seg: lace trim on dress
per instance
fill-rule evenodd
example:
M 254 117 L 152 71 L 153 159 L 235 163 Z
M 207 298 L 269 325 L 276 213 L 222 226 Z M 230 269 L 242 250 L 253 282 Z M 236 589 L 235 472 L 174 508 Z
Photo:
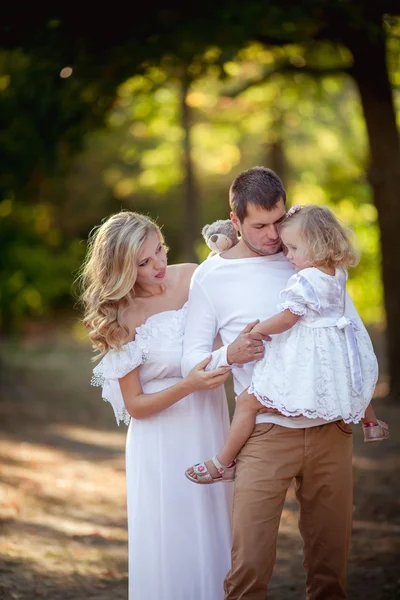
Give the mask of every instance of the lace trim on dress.
M 308 279 L 299 273 L 297 273 L 290 278 L 287 286 L 280 294 L 281 304 L 289 303 L 296 308 L 299 306 L 307 307 L 315 311 L 320 311 L 320 303 L 313 286 Z M 307 313 L 300 313 L 305 315 Z
M 118 379 L 123 377 L 143 363 L 146 359 L 146 355 L 135 340 L 124 345 L 120 352 L 110 350 L 93 370 L 93 374 L 91 380 L 91 385 L 98 387 L 102 387 L 102 396 L 103 400 L 108 402 L 112 405 L 118 426 L 121 421 L 127 425 L 129 424 L 130 416 L 125 406 L 122 395 Z
M 303 305 L 292 302 L 284 302 L 279 305 L 279 312 L 282 312 L 288 309 L 291 312 L 299 316 L 305 316 L 307 311 L 305 306 Z
M 179 338 L 183 337 L 185 329 L 185 324 L 187 312 L 187 302 L 181 309 L 162 312 L 152 316 L 147 319 L 144 324 L 136 328 L 136 334 L 135 341 L 141 349 L 145 360 L 150 356 L 150 344 L 153 339 L 160 340 L 160 343 L 171 340 L 175 344 L 178 335 Z M 168 319 L 157 319 L 161 315 L 165 316 L 166 313 L 171 313 Z
M 187 310 L 187 303 L 181 308 L 182 309 L 160 312 L 150 317 L 140 326 L 136 328 L 136 334 L 135 342 L 139 338 L 144 341 L 144 340 L 161 335 L 164 337 L 170 337 L 171 334 L 176 334 L 177 332 L 182 335 L 184 334 L 184 329 Z M 165 316 L 166 313 L 171 313 L 170 317 L 167 321 L 164 319 L 157 320 L 159 316 Z
M 135 368 L 144 362 L 144 358 L 142 348 L 134 340 L 122 346 L 122 350 L 120 351 L 110 350 L 93 370 L 93 374 L 91 383 L 95 386 L 102 386 L 106 378 L 118 379 L 123 377 Z
M 320 409 L 316 410 L 306 409 L 289 410 L 281 403 L 277 401 L 273 402 L 266 397 L 257 393 L 252 384 L 248 387 L 248 393 L 256 396 L 257 400 L 266 407 L 276 409 L 285 416 L 290 417 L 299 417 L 301 416 L 312 419 L 321 418 L 327 421 L 332 421 L 336 419 L 342 419 L 346 423 L 358 423 L 364 415 L 365 411 L 365 405 L 359 410 L 353 412 L 346 416 L 342 416 L 340 412 L 336 409 L 329 412 L 328 410 L 324 411 Z

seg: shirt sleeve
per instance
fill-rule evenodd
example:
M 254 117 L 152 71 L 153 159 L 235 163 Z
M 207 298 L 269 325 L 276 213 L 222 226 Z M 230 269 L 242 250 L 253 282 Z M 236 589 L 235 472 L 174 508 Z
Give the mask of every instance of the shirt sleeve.
M 143 352 L 136 343 L 133 341 L 124 345 L 121 351 L 110 350 L 93 370 L 93 375 L 91 380 L 91 384 L 102 388 L 102 399 L 110 403 L 114 411 L 118 426 L 122 420 L 127 426 L 131 417 L 126 409 L 118 380 L 139 366 L 144 362 Z
M 304 316 L 307 311 L 307 307 L 317 311 L 319 310 L 320 304 L 317 295 L 311 282 L 301 274 L 297 273 L 290 278 L 287 286 L 280 294 L 280 298 L 281 302 L 278 306 L 278 310 L 282 311 L 288 309 L 293 313 L 297 315 Z
M 194 366 L 206 358 L 211 355 L 212 358 L 206 370 L 211 370 L 219 367 L 228 365 L 227 356 L 227 350 L 228 346 L 223 346 L 217 350 L 212 351 L 215 339 L 218 333 L 218 321 L 211 301 L 201 284 L 196 278 L 196 272 L 192 279 L 188 302 L 188 308 L 183 347 L 183 354 L 181 366 L 182 372 L 184 378 Z

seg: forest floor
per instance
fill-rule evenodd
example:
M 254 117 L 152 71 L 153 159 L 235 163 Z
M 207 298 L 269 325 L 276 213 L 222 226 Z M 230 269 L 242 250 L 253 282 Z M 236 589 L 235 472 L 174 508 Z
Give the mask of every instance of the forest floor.
M 0 348 L 0 599 L 6 600 L 127 600 L 127 541 L 124 460 L 125 426 L 117 427 L 110 407 L 101 401 L 98 388 L 90 388 L 90 351 L 87 346 L 67 336 L 46 335 L 19 342 L 2 341 Z M 386 385 L 383 379 L 378 385 L 374 405 L 379 416 L 390 423 L 391 440 L 380 444 L 363 444 L 361 428 L 354 426 L 354 525 L 348 577 L 348 600 L 393 600 L 400 597 L 400 482 L 399 473 L 400 405 L 385 396 Z M 281 523 L 276 565 L 268 596 L 272 600 L 298 600 L 304 597 L 304 577 L 302 565 L 302 545 L 297 526 L 297 506 L 292 487 L 286 501 Z

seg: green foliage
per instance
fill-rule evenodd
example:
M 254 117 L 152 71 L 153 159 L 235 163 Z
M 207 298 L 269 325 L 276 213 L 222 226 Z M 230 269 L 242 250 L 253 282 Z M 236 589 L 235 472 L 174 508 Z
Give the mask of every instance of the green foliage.
M 349 285 L 363 317 L 373 323 L 383 317 L 378 228 L 365 173 L 367 166 L 367 139 L 357 94 L 349 78 L 336 74 L 352 66 L 352 56 L 344 44 L 353 35 L 371 39 L 383 35 L 382 14 L 393 12 L 390 0 L 367 8 L 363 2 L 319 1 L 262 3 L 253 1 L 244 4 L 206 2 L 186 10 L 146 5 L 135 6 L 135 20 L 117 11 L 98 14 L 95 25 L 62 5 L 50 10 L 36 5 L 31 19 L 21 20 L 18 8 L 11 7 L 7 18 L 1 23 L 3 51 L 0 55 L 0 232 L 3 250 L 0 259 L 2 327 L 15 327 L 25 316 L 45 314 L 70 303 L 70 285 L 84 253 L 84 241 L 90 229 L 107 215 L 127 207 L 158 217 L 171 247 L 170 260 L 182 260 L 183 177 L 180 97 L 183 77 L 192 80 L 187 100 L 192 115 L 192 154 L 198 183 L 203 223 L 228 216 L 227 190 L 235 174 L 255 164 L 270 164 L 284 177 L 291 202 L 326 202 L 357 233 L 364 256 Z M 386 16 L 385 31 L 394 33 L 388 42 L 391 82 L 398 85 L 398 47 L 393 39 L 399 22 Z M 317 82 L 309 72 L 333 70 L 337 72 Z M 198 234 L 197 247 L 200 260 L 209 253 Z
M 0 328 L 6 331 L 18 329 L 26 316 L 36 317 L 46 315 L 52 311 L 71 306 L 71 282 L 73 273 L 83 258 L 84 246 L 76 239 L 65 239 L 54 223 L 54 212 L 51 205 L 39 203 L 33 206 L 14 202 L 11 198 L 0 202 L 0 237 L 2 241 L 2 251 L 0 255 L 0 279 L 1 283 L 0 300 Z
M 75 234 L 71 235 L 58 220 L 58 190 L 48 193 L 53 178 L 68 168 L 70 157 L 80 151 L 85 131 L 99 124 L 109 105 L 102 97 L 93 106 L 93 96 L 98 88 L 96 83 L 88 84 L 77 77 L 66 77 L 60 70 L 56 57 L 40 58 L 16 50 L 0 53 L 0 159 L 2 166 L 0 181 L 0 237 L 3 245 L 0 260 L 0 329 L 13 329 L 20 325 L 24 317 L 43 315 L 58 307 L 70 305 L 71 274 L 83 256 L 84 248 L 80 246 Z
M 355 230 L 362 255 L 360 265 L 350 273 L 349 288 L 364 319 L 369 323 L 381 322 L 383 316 L 379 237 L 376 212 L 365 173 L 368 159 L 366 133 L 356 89 L 348 76 L 336 76 L 317 80 L 306 74 L 276 75 L 236 96 L 222 95 L 247 80 L 249 73 L 259 70 L 261 65 L 278 60 L 275 52 L 252 44 L 244 49 L 236 59 L 221 64 L 227 75 L 222 83 L 214 69 L 215 63 L 193 83 L 187 98 L 192 114 L 192 150 L 202 202 L 202 223 L 229 216 L 227 191 L 235 174 L 255 164 L 270 164 L 271 150 L 277 142 L 283 147 L 285 161 L 284 177 L 290 203 L 321 203 L 329 205 L 343 222 Z M 108 117 L 108 131 L 88 137 L 87 149 L 80 159 L 86 165 L 84 170 L 68 178 L 79 195 L 91 163 L 102 156 L 102 184 L 114 199 L 111 212 L 126 207 L 149 213 L 161 222 L 171 248 L 170 260 L 179 260 L 181 231 L 180 186 L 183 175 L 180 152 L 182 135 L 179 119 L 179 81 L 171 79 L 161 67 L 126 81 L 118 90 L 118 101 Z M 199 234 L 196 248 L 200 260 L 204 260 L 209 252 Z M 84 193 L 78 203 L 82 203 L 89 190 L 84 186 Z M 299 49 L 292 48 L 294 56 Z

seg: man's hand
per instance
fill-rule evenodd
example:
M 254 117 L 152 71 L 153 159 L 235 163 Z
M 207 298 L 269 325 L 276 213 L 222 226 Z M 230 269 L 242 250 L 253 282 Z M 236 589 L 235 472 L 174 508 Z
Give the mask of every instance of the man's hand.
M 244 328 L 233 342 L 228 346 L 227 355 L 228 364 L 243 364 L 261 359 L 264 355 L 264 349 L 263 340 L 269 341 L 271 340 L 270 336 L 265 336 L 259 333 L 252 333 L 252 329 L 261 321 L 257 320 L 254 322 L 249 324 Z

